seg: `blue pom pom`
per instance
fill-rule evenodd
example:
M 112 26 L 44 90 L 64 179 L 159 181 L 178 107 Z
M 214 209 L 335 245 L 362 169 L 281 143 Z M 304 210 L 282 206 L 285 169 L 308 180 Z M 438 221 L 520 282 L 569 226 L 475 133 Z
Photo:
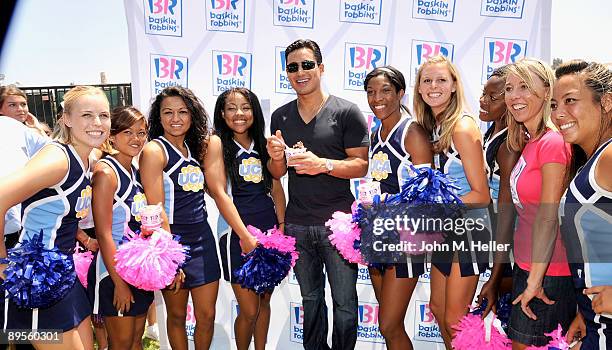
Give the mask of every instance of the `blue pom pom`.
M 42 233 L 36 234 L 29 240 L 24 240 L 21 245 L 8 251 L 8 265 L 5 271 L 6 278 L 3 284 L 4 289 L 8 292 L 8 296 L 17 306 L 25 308 L 46 308 L 56 303 L 66 296 L 73 286 L 76 280 L 76 274 L 72 257 L 63 253 L 56 247 L 49 249 L 45 248 L 42 242 Z
M 496 306 L 496 316 L 501 323 L 502 328 L 507 334 L 508 330 L 508 326 L 510 318 L 510 313 L 512 308 L 512 304 L 511 293 L 508 292 L 500 296 L 497 301 Z M 481 316 L 484 312 L 487 307 L 488 303 L 488 299 L 484 298 L 479 306 L 472 310 L 470 313 Z
M 254 291 L 258 294 L 262 294 L 266 292 L 272 292 L 275 286 L 279 285 L 282 280 L 286 277 L 291 267 L 291 253 L 282 253 L 275 249 L 265 248 L 259 245 L 252 251 L 244 256 L 244 263 L 241 268 L 234 271 L 234 275 L 238 283 L 244 288 L 250 289 Z
M 454 184 L 456 180 L 437 170 L 429 167 L 417 168 L 410 166 L 415 175 L 407 180 L 403 185 L 399 195 L 401 202 L 415 204 L 462 204 L 460 198 L 456 195 L 455 191 L 461 188 Z
M 502 327 L 507 334 L 508 331 L 508 326 L 510 318 L 510 315 L 512 307 L 512 302 L 511 293 L 509 292 L 504 294 L 498 299 L 497 304 L 497 318 L 500 320 Z
M 391 230 L 381 229 L 382 220 L 389 219 L 396 223 L 399 217 L 403 226 L 403 218 L 414 218 L 443 219 L 460 217 L 465 208 L 462 202 L 455 192 L 459 187 L 454 184 L 455 180 L 437 170 L 428 167 L 422 168 L 411 167 L 415 175 L 406 181 L 399 193 L 388 195 L 382 202 L 379 196 L 375 196 L 372 205 L 367 208 L 360 204 L 354 215 L 353 221 L 358 223 L 362 231 L 361 240 L 361 252 L 365 260 L 371 263 L 398 263 L 407 260 L 403 251 L 385 251 L 373 249 L 375 242 L 378 248 L 400 243 L 400 233 L 397 229 Z M 454 232 L 446 232 L 433 224 L 430 230 L 420 227 L 416 228 L 408 226 L 405 231 L 425 233 L 448 234 Z

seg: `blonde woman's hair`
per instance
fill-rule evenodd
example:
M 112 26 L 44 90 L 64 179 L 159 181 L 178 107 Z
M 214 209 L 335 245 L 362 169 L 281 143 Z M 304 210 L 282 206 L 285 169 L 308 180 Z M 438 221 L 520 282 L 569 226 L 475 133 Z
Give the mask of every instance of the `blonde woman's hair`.
M 27 97 L 25 93 L 16 86 L 14 85 L 8 85 L 6 86 L 0 86 L 0 109 L 3 105 L 5 100 L 8 96 L 18 96 L 23 97 L 27 102 Z
M 64 144 L 70 144 L 72 140 L 70 129 L 65 123 L 65 119 L 71 112 L 77 100 L 82 97 L 88 95 L 99 95 L 103 97 L 107 104 L 109 103 L 106 95 L 103 90 L 97 87 L 89 86 L 76 86 L 64 94 L 64 108 L 61 116 L 57 122 L 58 126 L 54 129 L 53 138 Z M 103 151 L 107 146 L 110 151 L 112 149 L 107 139 L 100 147 Z
M 543 99 L 542 118 L 539 123 L 535 135 L 530 135 L 530 139 L 536 139 L 542 136 L 547 129 L 557 130 L 551 119 L 551 107 L 552 91 L 555 78 L 552 70 L 549 65 L 539 60 L 531 58 L 524 58 L 508 66 L 506 76 L 513 75 L 524 81 L 531 93 Z M 510 149 L 516 152 L 521 152 L 528 140 L 527 136 L 527 130 L 523 123 L 517 122 L 512 115 L 512 108 L 507 105 L 507 119 L 508 131 L 507 144 Z M 539 78 L 548 91 L 544 96 L 539 96 L 535 89 L 535 84 L 533 77 Z
M 440 125 L 440 140 L 433 146 L 436 153 L 447 152 L 451 145 L 453 132 L 456 124 L 459 120 L 467 111 L 467 105 L 463 87 L 458 70 L 454 64 L 445 56 L 439 55 L 430 58 L 424 63 L 420 67 L 417 73 L 414 89 L 413 102 L 413 111 L 415 114 L 417 122 L 424 127 L 427 132 L 431 135 L 434 131 L 436 127 L 436 117 L 431 108 L 423 99 L 419 91 L 422 73 L 425 67 L 434 64 L 444 64 L 449 71 L 452 79 L 455 83 L 455 92 L 452 92 L 449 103 L 445 110 L 441 113 L 439 127 Z

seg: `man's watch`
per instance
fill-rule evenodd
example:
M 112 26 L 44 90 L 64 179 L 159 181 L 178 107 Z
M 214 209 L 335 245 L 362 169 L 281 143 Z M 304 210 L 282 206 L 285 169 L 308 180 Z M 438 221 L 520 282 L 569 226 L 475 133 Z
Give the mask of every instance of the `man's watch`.
M 325 167 L 327 171 L 327 174 L 329 174 L 333 171 L 334 167 L 333 163 L 331 159 L 326 159 L 325 162 Z

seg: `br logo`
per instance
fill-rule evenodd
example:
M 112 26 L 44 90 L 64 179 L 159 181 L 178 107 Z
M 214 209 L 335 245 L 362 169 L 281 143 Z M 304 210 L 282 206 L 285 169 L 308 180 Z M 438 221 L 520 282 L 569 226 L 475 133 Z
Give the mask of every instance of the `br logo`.
M 501 41 L 495 40 L 488 43 L 489 58 L 489 62 L 494 63 L 501 63 L 506 64 L 510 63 L 515 62 L 520 55 L 524 56 L 523 49 L 519 43 L 511 41 Z
M 418 62 L 419 66 L 428 59 L 434 56 L 441 55 L 448 57 L 450 53 L 448 48 L 438 43 L 424 43 L 416 45 L 416 51 Z
M 302 5 L 306 5 L 305 0 L 279 0 L 281 5 L 292 5 L 297 6 Z
M 289 307 L 290 315 L 290 341 L 298 343 L 303 343 L 303 331 L 304 315 L 303 306 L 298 303 L 291 302 Z
M 527 46 L 527 41 L 519 39 L 491 38 L 484 38 L 482 74 L 482 83 L 484 84 L 494 70 L 504 65 L 513 63 L 526 56 Z
M 178 0 L 148 0 L 150 12 L 154 14 L 162 14 L 160 13 L 167 14 L 175 15 L 175 7 L 178 3 Z
M 185 63 L 181 60 L 176 58 L 162 57 L 154 58 L 154 64 L 157 78 L 172 80 L 180 80 L 182 77 L 182 73 L 185 67 Z
M 218 74 L 223 75 L 228 75 L 237 76 L 235 75 L 244 76 L 245 74 L 245 70 L 247 66 L 248 62 L 247 58 L 241 55 L 224 53 L 216 56 L 218 70 Z
M 356 45 L 349 48 L 351 64 L 352 68 L 364 68 L 369 70 L 376 68 L 384 63 L 383 62 L 384 58 L 381 50 L 371 47 L 366 47 Z
M 350 90 L 363 91 L 363 83 L 367 75 L 368 71 L 386 64 L 386 56 L 387 50 L 386 46 L 356 43 L 345 43 L 345 77 L 344 88 Z
M 237 10 L 236 3 L 240 0 L 211 0 L 213 9 L 222 9 L 229 10 L 230 8 L 235 10 L 236 8 Z
M 280 60 L 280 67 L 281 71 L 285 72 L 286 68 L 286 62 L 285 51 L 286 50 L 282 49 L 278 52 Z
M 376 304 L 364 304 L 366 303 L 358 305 L 358 315 L 360 324 L 378 324 L 378 318 L 379 306 Z
M 290 84 L 289 80 L 286 73 L 285 47 L 275 47 L 276 63 L 276 74 L 275 89 L 277 93 L 293 94 L 294 91 Z
M 451 61 L 453 60 L 454 50 L 454 45 L 450 43 L 436 42 L 413 40 L 412 45 L 411 72 L 411 85 L 414 85 L 416 77 L 419 67 L 429 59 L 435 56 L 440 55 L 447 57 Z
M 376 118 L 374 114 L 371 112 L 362 112 L 364 115 L 368 127 L 369 135 L 370 135 L 374 133 L 381 123 L 380 119 Z
M 290 308 L 292 308 L 292 312 L 293 324 L 297 324 L 302 325 L 304 321 L 303 307 L 304 306 L 295 304 Z
M 419 313 L 420 321 L 426 323 L 435 323 L 435 318 L 430 308 L 429 303 L 422 303 L 419 307 Z

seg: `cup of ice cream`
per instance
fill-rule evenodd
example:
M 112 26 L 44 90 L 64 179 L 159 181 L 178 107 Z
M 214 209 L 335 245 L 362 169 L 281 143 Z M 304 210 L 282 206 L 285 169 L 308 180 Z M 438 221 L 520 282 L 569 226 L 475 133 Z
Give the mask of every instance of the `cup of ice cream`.
M 375 195 L 381 195 L 380 182 L 376 181 L 370 181 L 360 184 L 358 187 L 358 200 L 362 203 L 368 205 L 372 205 L 373 201 Z
M 162 215 L 161 217 L 162 207 L 159 205 L 148 205 L 143 207 L 140 211 L 141 225 L 146 230 L 152 231 L 161 227 L 162 223 Z
M 298 141 L 294 146 L 285 149 L 285 153 L 287 161 L 288 161 L 293 157 L 296 155 L 304 153 L 308 150 L 305 148 L 302 142 Z

